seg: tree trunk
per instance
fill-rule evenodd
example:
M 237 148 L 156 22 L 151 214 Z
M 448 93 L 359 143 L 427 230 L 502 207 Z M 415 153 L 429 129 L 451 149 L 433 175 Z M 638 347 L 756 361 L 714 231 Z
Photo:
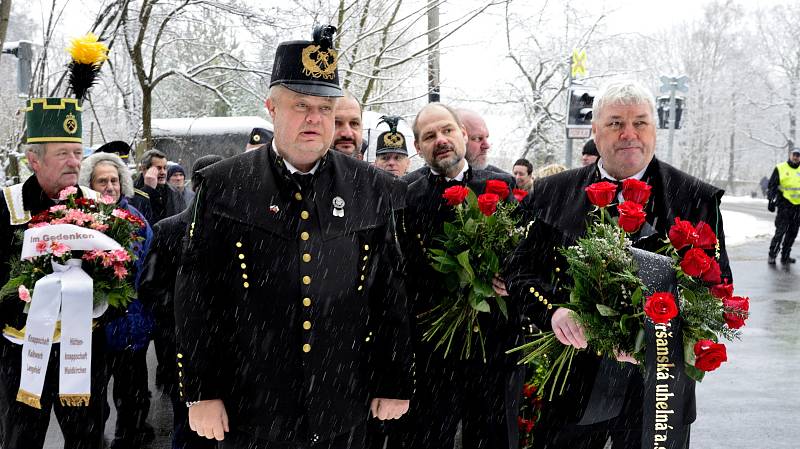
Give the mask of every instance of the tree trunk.
M 5 40 L 6 34 L 9 22 L 12 0 L 0 0 L 0 48 L 1 50 Z
M 798 96 L 797 88 L 798 82 L 795 80 L 790 79 L 790 97 L 787 103 L 789 110 L 789 136 L 793 145 L 797 141 L 796 137 L 797 129 L 797 112 L 796 108 Z
M 736 120 L 736 97 L 734 93 L 732 96 L 732 127 L 730 137 L 730 149 L 729 153 L 728 176 L 728 190 L 731 194 L 735 193 L 734 187 L 735 175 L 735 166 L 734 162 L 735 156 L 735 142 Z
M 142 153 L 153 148 L 152 133 L 152 89 L 148 86 L 142 86 L 142 140 L 145 147 L 141 148 Z M 139 160 L 142 154 L 137 154 L 137 160 Z

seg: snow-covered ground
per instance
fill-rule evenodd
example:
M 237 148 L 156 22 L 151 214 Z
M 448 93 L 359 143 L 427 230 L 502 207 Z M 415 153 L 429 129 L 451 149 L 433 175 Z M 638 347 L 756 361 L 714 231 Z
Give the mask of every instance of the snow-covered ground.
M 732 196 L 724 195 L 722 198 L 722 203 L 753 204 L 762 204 L 765 208 L 767 204 L 766 198 L 755 198 L 748 196 Z
M 733 246 L 742 244 L 753 240 L 770 238 L 774 232 L 774 224 L 773 220 L 769 220 L 746 213 L 737 211 L 723 210 L 722 213 L 725 232 L 725 239 L 727 246 Z M 766 210 L 767 204 L 767 200 L 763 198 L 754 198 L 743 196 L 723 196 L 722 201 L 723 204 L 733 204 L 752 205 L 760 210 Z

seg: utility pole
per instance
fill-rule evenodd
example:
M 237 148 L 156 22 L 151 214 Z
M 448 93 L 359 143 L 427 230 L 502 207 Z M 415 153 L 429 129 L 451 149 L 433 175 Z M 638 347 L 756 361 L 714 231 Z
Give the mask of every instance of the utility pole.
M 728 190 L 731 194 L 735 194 L 734 186 L 735 174 L 734 158 L 735 148 L 736 115 L 736 97 L 735 93 L 731 93 L 732 101 L 732 106 L 731 110 L 732 114 L 732 125 L 730 137 L 730 150 L 729 155 L 728 178 Z
M 429 4 L 428 19 L 428 43 L 429 47 L 428 54 L 428 77 L 429 103 L 440 102 L 440 82 L 439 78 L 440 66 L 440 55 L 438 42 L 440 38 L 439 29 L 439 0 L 432 0 Z
M 685 76 L 675 77 L 661 76 L 662 85 L 659 90 L 663 93 L 669 92 L 669 103 L 668 126 L 669 132 L 667 161 L 671 164 L 675 164 L 673 157 L 674 134 L 677 115 L 676 106 L 676 91 L 680 91 L 686 93 L 688 89 L 687 83 L 689 78 Z

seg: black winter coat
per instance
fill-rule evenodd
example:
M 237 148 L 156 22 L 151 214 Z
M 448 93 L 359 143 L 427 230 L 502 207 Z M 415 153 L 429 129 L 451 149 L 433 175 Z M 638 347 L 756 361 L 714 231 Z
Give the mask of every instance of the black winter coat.
M 551 320 L 556 304 L 569 302 L 569 279 L 566 275 L 566 262 L 558 252 L 558 248 L 571 245 L 584 235 L 592 206 L 584 190 L 588 185 L 601 181 L 597 163 L 589 166 L 571 170 L 535 181 L 532 194 L 527 197 L 523 205 L 534 219 L 526 235 L 506 267 L 506 284 L 513 301 L 525 303 L 525 312 L 541 330 L 551 330 Z M 635 247 L 654 252 L 661 247 L 676 217 L 696 223 L 701 220 L 707 222 L 718 236 L 722 277 L 732 281 L 719 206 L 723 191 L 654 158 L 649 165 L 642 179 L 652 186 L 651 197 L 645 208 L 648 224 L 655 230 L 655 234 L 634 242 Z M 579 422 L 585 425 L 610 419 L 620 414 L 622 402 L 606 396 L 626 394 L 627 381 L 636 369 L 630 364 L 616 364 L 614 373 L 601 372 L 601 358 L 582 351 L 573 360 L 571 372 L 563 395 L 546 404 L 548 419 L 560 425 Z M 694 386 L 691 382 L 690 390 L 683 393 L 686 399 L 684 423 L 689 424 L 695 419 Z M 598 407 L 589 401 L 616 403 L 615 407 Z M 592 391 L 601 388 L 603 392 Z
M 187 243 L 177 281 L 175 302 L 178 345 L 179 379 L 185 401 L 222 398 L 233 427 L 267 440 L 303 442 L 322 440 L 344 433 L 367 419 L 369 398 L 410 398 L 410 351 L 405 291 L 398 267 L 394 227 L 395 215 L 402 207 L 405 185 L 365 163 L 330 150 L 320 162 L 311 187 L 301 189 L 268 141 L 263 150 L 248 152 L 220 162 L 202 171 L 203 182 L 194 204 Z
M 408 291 L 417 364 L 424 363 L 423 358 L 431 356 L 442 359 L 443 351 L 434 352 L 435 342 L 423 342 L 422 335 L 426 329 L 424 324 L 418 324 L 418 315 L 430 310 L 449 294 L 442 279 L 443 274 L 437 272 L 431 267 L 426 251 L 432 244 L 435 237 L 442 233 L 444 223 L 455 219 L 454 208 L 448 205 L 442 195 L 445 189 L 453 185 L 466 185 L 478 195 L 484 193 L 486 180 L 502 180 L 512 189 L 515 181 L 511 175 L 469 168 L 465 175 L 463 182 L 447 182 L 441 177 L 430 172 L 410 184 L 406 201 L 407 206 L 404 218 L 404 254 L 406 258 L 406 270 L 408 278 Z M 479 320 L 485 339 L 487 361 L 499 361 L 513 365 L 513 358 L 505 355 L 505 351 L 513 347 L 518 343 L 521 332 L 518 310 L 512 301 L 508 301 L 508 320 L 497 310 L 480 314 Z M 447 357 L 458 357 L 451 354 Z

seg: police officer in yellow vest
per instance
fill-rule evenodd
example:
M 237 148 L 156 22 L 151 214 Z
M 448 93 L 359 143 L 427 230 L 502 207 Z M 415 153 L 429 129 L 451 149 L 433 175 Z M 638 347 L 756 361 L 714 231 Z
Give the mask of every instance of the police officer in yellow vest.
M 775 264 L 777 255 L 780 249 L 782 264 L 796 263 L 796 259 L 790 257 L 791 249 L 797 235 L 800 224 L 800 148 L 796 147 L 791 150 L 788 160 L 777 165 L 774 170 L 769 181 L 767 197 L 769 201 L 768 208 L 773 213 L 777 207 L 777 213 L 775 221 L 776 231 L 770 245 L 768 263 Z

